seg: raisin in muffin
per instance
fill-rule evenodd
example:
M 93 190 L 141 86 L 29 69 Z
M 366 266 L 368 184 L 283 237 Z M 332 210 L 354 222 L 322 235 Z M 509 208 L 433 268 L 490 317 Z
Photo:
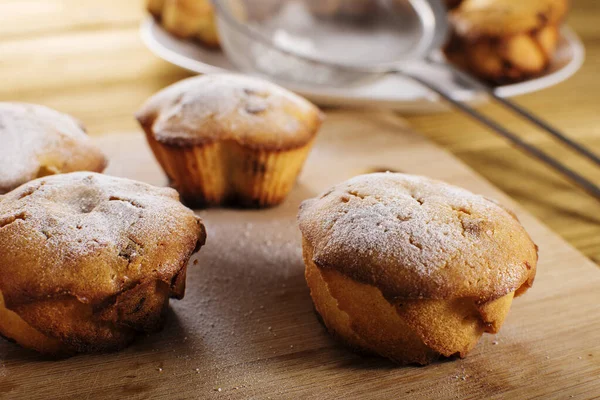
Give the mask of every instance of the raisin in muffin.
M 183 80 L 159 92 L 149 99 L 136 114 L 155 156 L 186 204 L 200 207 L 224 204 L 249 207 L 273 206 L 283 201 L 292 188 L 312 145 L 323 116 L 318 108 L 306 100 L 276 85 L 259 79 L 234 74 L 211 74 Z
M 464 0 L 448 13 L 453 30 L 453 34 L 445 51 L 449 60 L 483 79 L 496 83 L 514 82 L 538 75 L 549 66 L 557 46 L 560 26 L 566 15 L 568 8 L 568 0 L 534 0 L 524 1 L 502 0 Z
M 41 178 L 27 183 L 0 198 L 0 334 L 23 346 L 43 353 L 59 355 L 120 349 L 130 343 L 137 333 L 154 331 L 161 328 L 169 297 L 183 298 L 188 259 L 205 242 L 205 231 L 201 220 L 179 202 L 177 193 L 171 188 L 159 188 L 135 181 L 87 172 L 77 172 Z
M 457 187 L 422 177 L 392 173 L 378 173 L 359 176 L 334 187 L 319 197 L 302 202 L 299 214 L 299 223 L 303 238 L 303 255 L 306 266 L 306 277 L 314 303 L 330 333 L 353 348 L 381 355 L 402 364 L 411 363 L 426 364 L 441 356 L 466 356 L 484 332 L 495 333 L 499 330 L 510 308 L 513 298 L 525 292 L 532 284 L 536 272 L 537 249 L 514 215 L 496 203 Z
M 85 171 L 102 172 L 106 166 L 107 160 L 98 148 L 92 143 L 79 122 L 70 116 L 40 105 L 20 103 L 0 102 L 0 194 L 5 193 L 26 182 L 42 176 L 78 171 Z

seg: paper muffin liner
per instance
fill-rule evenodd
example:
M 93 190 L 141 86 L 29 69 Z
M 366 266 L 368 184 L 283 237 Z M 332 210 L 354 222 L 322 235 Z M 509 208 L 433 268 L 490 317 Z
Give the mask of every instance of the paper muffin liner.
M 147 134 L 148 142 L 158 161 L 171 181 L 171 185 L 178 190 L 184 203 L 196 207 L 203 207 L 219 205 L 230 205 L 253 208 L 274 206 L 282 202 L 287 196 L 293 187 L 312 145 L 313 140 L 300 148 L 278 151 L 247 148 L 233 141 L 226 141 L 187 146 L 175 146 L 159 143 L 152 135 Z

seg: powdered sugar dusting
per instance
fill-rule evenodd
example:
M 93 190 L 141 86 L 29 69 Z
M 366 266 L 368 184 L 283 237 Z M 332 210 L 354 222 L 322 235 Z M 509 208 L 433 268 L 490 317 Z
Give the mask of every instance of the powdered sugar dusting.
M 16 103 L 0 103 L 0 171 L 0 192 L 9 190 L 21 184 L 37 177 L 41 168 L 46 167 L 48 171 L 40 171 L 45 175 L 58 172 L 70 172 L 77 163 L 81 169 L 96 169 L 105 163 L 98 150 L 94 147 L 78 122 L 69 116 L 39 105 Z
M 294 147 L 305 144 L 313 137 L 320 123 L 321 116 L 317 108 L 306 100 L 276 85 L 256 78 L 230 74 L 211 74 L 186 79 L 171 86 L 154 95 L 141 109 L 138 116 L 143 125 L 149 127 L 157 140 L 168 143 L 199 142 L 233 139 L 243 143 L 275 147 Z
M 418 297 L 439 295 L 448 288 L 448 275 L 463 289 L 472 292 L 469 288 L 488 283 L 494 286 L 501 277 L 504 285 L 511 286 L 522 284 L 524 274 L 523 257 L 532 251 L 521 253 L 519 240 L 525 240 L 525 249 L 534 249 L 533 245 L 516 220 L 503 208 L 481 196 L 475 195 L 463 189 L 421 177 L 401 174 L 382 173 L 359 176 L 337 186 L 317 199 L 309 200 L 302 205 L 299 218 L 301 231 L 314 248 L 314 258 L 317 264 L 334 267 L 367 282 L 380 282 L 396 295 L 402 294 Z M 417 282 L 426 282 L 424 292 L 416 288 L 397 288 Z M 516 240 L 514 258 L 510 248 L 503 248 L 512 241 L 511 236 Z M 490 265 L 497 260 L 500 265 Z
M 5 250 L 0 264 L 0 273 L 8 275 L 18 291 L 30 286 L 32 273 L 36 278 L 36 296 L 50 295 L 59 292 L 71 293 L 85 302 L 98 300 L 92 296 L 101 298 L 136 284 L 142 279 L 173 275 L 181 268 L 181 262 L 195 249 L 199 234 L 199 227 L 194 213 L 179 203 L 177 194 L 173 189 L 155 187 L 139 182 L 92 173 L 82 172 L 53 176 L 32 181 L 9 193 L 0 200 L 0 221 L 10 222 L 0 225 L 0 247 Z M 2 291 L 10 295 L 12 288 L 2 287 Z M 11 221 L 11 216 L 22 216 L 19 220 Z

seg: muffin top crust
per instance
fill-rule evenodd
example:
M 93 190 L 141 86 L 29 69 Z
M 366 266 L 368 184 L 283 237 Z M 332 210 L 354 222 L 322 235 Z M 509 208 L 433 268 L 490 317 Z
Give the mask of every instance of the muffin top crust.
M 174 287 L 179 273 L 185 266 L 190 255 L 205 242 L 205 231 L 201 220 L 179 202 L 177 192 L 169 188 L 160 188 L 131 180 L 86 172 L 78 172 L 41 178 L 27 183 L 0 198 L 0 290 L 8 307 L 43 299 L 66 296 L 73 297 L 85 304 L 101 304 L 121 293 L 145 282 L 161 280 Z M 184 293 L 171 293 L 180 298 Z
M 313 260 L 320 268 L 332 268 L 358 281 L 377 286 L 387 298 L 421 299 L 442 299 L 471 297 L 485 302 L 513 291 L 529 287 L 534 279 L 537 260 L 537 248 L 514 215 L 496 203 L 466 190 L 423 177 L 394 173 L 377 173 L 358 176 L 336 186 L 317 198 L 307 200 L 300 206 L 299 223 L 304 239 L 313 247 Z
M 70 116 L 40 105 L 20 103 L 0 102 L 0 194 L 5 193 L 32 179 L 53 174 L 85 170 L 100 172 L 105 168 L 107 161 L 101 152 L 91 141 L 83 129 L 80 123 Z
M 455 30 L 459 35 L 472 38 L 476 38 L 480 36 L 501 37 L 538 30 L 548 25 L 558 25 L 567 13 L 568 5 L 568 0 L 528 0 L 524 1 L 506 0 L 463 0 L 459 6 L 450 12 L 450 18 Z
M 304 99 L 276 85 L 256 78 L 231 74 L 209 74 L 183 80 L 162 90 L 150 98 L 137 113 L 136 117 L 147 133 L 163 144 L 175 146 L 187 146 L 207 144 L 218 141 L 231 140 L 249 148 L 273 150 L 286 150 L 304 146 L 314 137 L 324 117 L 316 106 Z

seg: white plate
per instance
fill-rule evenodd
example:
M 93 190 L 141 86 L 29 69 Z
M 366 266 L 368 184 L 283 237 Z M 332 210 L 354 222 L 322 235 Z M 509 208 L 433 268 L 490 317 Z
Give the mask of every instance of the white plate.
M 364 84 L 345 88 L 318 88 L 307 86 L 291 86 L 287 87 L 321 105 L 338 106 L 384 107 L 407 112 L 432 112 L 448 110 L 447 106 L 438 100 L 437 96 L 415 83 L 402 77 L 390 75 Z M 196 73 L 211 73 L 237 70 L 222 52 L 207 49 L 192 41 L 178 39 L 165 31 L 152 17 L 148 17 L 141 25 L 141 36 L 146 46 L 159 57 L 171 63 Z M 566 27 L 562 29 L 557 51 L 548 71 L 542 76 L 519 83 L 501 86 L 495 90 L 501 97 L 510 97 L 534 92 L 557 84 L 569 78 L 580 68 L 585 57 L 584 48 L 580 40 L 573 31 Z M 448 73 L 435 69 L 430 73 L 440 75 L 435 80 L 451 91 L 453 97 L 465 101 L 481 100 L 481 96 L 474 91 L 466 90 L 454 84 Z

